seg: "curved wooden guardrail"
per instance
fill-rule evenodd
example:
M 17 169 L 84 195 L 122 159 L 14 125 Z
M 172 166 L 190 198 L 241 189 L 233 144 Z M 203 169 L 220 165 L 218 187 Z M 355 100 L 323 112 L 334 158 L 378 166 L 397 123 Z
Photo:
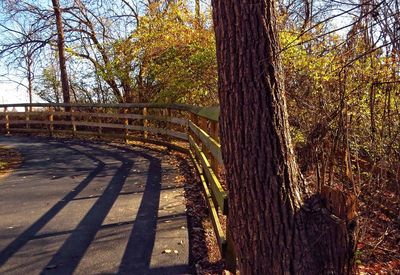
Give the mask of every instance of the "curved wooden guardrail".
M 223 169 L 223 164 L 219 140 L 218 125 L 219 107 L 198 107 L 189 105 L 140 103 L 136 104 L 62 104 L 39 103 L 35 104 L 0 104 L 0 131 L 6 134 L 17 133 L 42 133 L 51 136 L 58 134 L 76 136 L 83 135 L 104 138 L 115 138 L 122 139 L 126 142 L 130 140 L 147 142 L 166 146 L 189 154 L 200 176 L 214 230 L 222 257 L 225 261 L 227 269 L 235 272 L 236 264 L 236 258 L 227 228 L 223 228 L 221 221 L 225 221 L 228 213 L 228 203 L 227 194 L 221 184 Z

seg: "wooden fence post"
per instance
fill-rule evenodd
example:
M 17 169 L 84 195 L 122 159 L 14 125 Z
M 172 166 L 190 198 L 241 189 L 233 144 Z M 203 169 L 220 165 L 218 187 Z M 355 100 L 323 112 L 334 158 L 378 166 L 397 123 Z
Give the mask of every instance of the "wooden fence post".
M 29 112 L 29 110 L 28 106 L 25 106 L 25 115 L 26 125 L 26 129 L 29 129 L 30 128 L 29 119 L 30 121 L 30 116 L 28 112 Z
M 218 132 L 218 122 L 214 121 L 210 121 L 210 136 L 218 142 L 219 141 Z M 211 156 L 211 167 L 217 177 L 221 176 L 220 175 L 220 165 L 217 159 L 213 156 Z
M 127 145 L 128 142 L 128 139 L 129 131 L 127 126 L 129 126 L 129 120 L 126 116 L 124 119 L 124 141 Z M 128 109 L 126 108 L 124 108 L 123 113 L 125 117 L 128 113 Z
M 97 123 L 100 125 L 102 124 L 102 119 L 100 115 L 101 111 L 100 107 L 99 109 L 98 107 L 96 110 L 97 119 Z M 102 127 L 100 126 L 98 128 L 98 138 L 101 138 L 102 132 Z
M 207 119 L 203 117 L 197 117 L 198 122 L 198 126 L 204 131 L 208 133 L 210 132 L 208 130 Z M 201 149 L 209 161 L 212 162 L 213 160 L 213 159 L 212 155 L 211 155 L 209 150 L 206 145 L 202 142 L 200 142 L 201 146 Z M 216 205 L 218 205 L 217 203 Z
M 74 109 L 71 106 L 71 119 L 72 129 L 72 133 L 73 137 L 76 137 L 76 131 L 77 133 L 76 126 L 74 113 Z
M 166 133 L 168 129 L 168 125 L 171 114 L 171 110 L 167 108 L 168 109 L 163 109 L 163 116 L 165 119 L 163 127 L 166 131 Z M 171 137 L 168 135 L 165 136 L 165 137 L 167 141 L 171 141 Z
M 49 113 L 48 117 L 49 123 L 49 136 L 52 137 L 53 137 L 54 129 L 54 123 L 53 125 L 54 118 L 53 111 L 52 107 L 49 107 Z
M 197 115 L 191 112 L 190 115 L 190 121 L 195 124 L 197 125 L 198 123 L 198 119 Z M 199 142 L 197 135 L 192 135 L 193 138 L 198 144 Z M 190 134 L 191 129 L 190 131 L 190 128 L 188 130 Z
M 4 107 L 4 111 L 6 114 L 5 113 L 6 126 L 5 124 L 6 128 L 6 135 L 10 135 L 10 126 L 9 115 L 7 114 L 8 110 L 8 108 L 6 107 Z
M 146 140 L 148 137 L 148 133 L 145 129 L 148 125 L 148 120 L 145 118 L 143 118 L 143 125 L 144 129 L 142 130 L 144 130 L 143 132 L 143 136 Z M 143 116 L 147 116 L 148 115 L 147 108 L 148 107 L 144 107 L 143 110 Z

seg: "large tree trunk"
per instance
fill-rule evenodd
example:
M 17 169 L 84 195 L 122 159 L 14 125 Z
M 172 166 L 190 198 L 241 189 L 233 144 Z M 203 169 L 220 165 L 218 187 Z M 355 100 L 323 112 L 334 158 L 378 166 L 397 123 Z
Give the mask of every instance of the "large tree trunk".
M 222 151 L 227 174 L 229 197 L 229 211 L 228 220 L 239 261 L 238 266 L 242 274 L 342 274 L 351 272 L 354 246 L 353 232 L 355 227 L 352 220 L 354 211 L 343 207 L 349 200 L 340 193 L 324 188 L 325 199 L 320 195 L 309 196 L 306 200 L 304 195 L 305 185 L 297 165 L 291 144 L 281 69 L 280 65 L 278 40 L 276 32 L 274 0 L 213 0 L 214 25 L 216 34 L 219 81 L 219 94 L 221 110 L 220 123 Z M 331 205 L 329 210 L 327 203 L 340 204 L 342 208 Z
M 65 48 L 64 35 L 64 31 L 62 21 L 61 9 L 60 7 L 59 0 L 52 0 L 53 6 L 54 11 L 56 19 L 56 23 L 58 39 L 57 43 L 59 59 L 60 67 L 61 81 L 62 87 L 63 99 L 64 103 L 70 103 L 70 93 L 68 77 L 66 65 Z

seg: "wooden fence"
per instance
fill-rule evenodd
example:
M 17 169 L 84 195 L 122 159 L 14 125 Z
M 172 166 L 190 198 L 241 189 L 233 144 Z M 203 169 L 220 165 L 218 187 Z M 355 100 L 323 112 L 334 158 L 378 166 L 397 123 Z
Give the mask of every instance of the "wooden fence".
M 213 227 L 222 257 L 225 261 L 227 269 L 235 272 L 236 264 L 236 259 L 229 233 L 224 226 L 228 212 L 228 201 L 226 192 L 221 184 L 222 175 L 224 170 L 219 140 L 218 123 L 219 107 L 210 107 L 204 108 L 187 105 L 170 104 L 51 104 L 0 104 L 0 131 L 5 134 L 24 133 L 45 134 L 51 136 L 58 134 L 76 136 L 88 136 L 102 138 L 112 138 L 122 139 L 126 142 L 132 140 L 152 143 L 169 147 L 189 154 L 200 176 Z

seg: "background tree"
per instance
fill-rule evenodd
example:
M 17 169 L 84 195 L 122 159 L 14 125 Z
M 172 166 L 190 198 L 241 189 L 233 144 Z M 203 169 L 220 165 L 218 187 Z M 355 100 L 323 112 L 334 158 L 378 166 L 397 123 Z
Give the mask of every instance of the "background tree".
M 52 0 L 53 7 L 56 20 L 57 36 L 58 57 L 59 57 L 60 72 L 62 89 L 63 97 L 63 103 L 70 103 L 70 95 L 69 82 L 67 70 L 65 51 L 65 42 L 63 25 L 62 20 L 62 14 L 60 5 L 58 0 Z

